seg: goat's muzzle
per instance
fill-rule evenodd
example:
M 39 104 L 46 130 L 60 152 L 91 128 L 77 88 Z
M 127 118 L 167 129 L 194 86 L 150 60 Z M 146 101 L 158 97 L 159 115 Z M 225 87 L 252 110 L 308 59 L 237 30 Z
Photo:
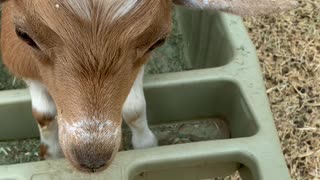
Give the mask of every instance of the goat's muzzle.
M 66 157 L 71 163 L 75 168 L 83 172 L 87 172 L 92 173 L 101 171 L 107 168 L 111 163 L 119 149 L 121 141 L 121 125 L 117 125 L 111 121 L 106 121 L 102 122 L 93 120 L 88 120 L 86 121 L 82 121 L 75 123 L 71 123 L 63 124 L 59 125 L 59 134 L 61 147 Z

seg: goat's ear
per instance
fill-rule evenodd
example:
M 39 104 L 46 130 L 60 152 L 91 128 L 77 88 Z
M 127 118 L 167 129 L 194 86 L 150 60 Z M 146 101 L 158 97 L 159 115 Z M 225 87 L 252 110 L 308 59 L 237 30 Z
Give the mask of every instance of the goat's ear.
M 175 4 L 184 6 L 195 9 L 212 10 L 222 11 L 232 13 L 237 15 L 246 16 L 262 15 L 274 13 L 278 13 L 284 11 L 296 8 L 298 6 L 298 2 L 295 0 L 172 0 Z

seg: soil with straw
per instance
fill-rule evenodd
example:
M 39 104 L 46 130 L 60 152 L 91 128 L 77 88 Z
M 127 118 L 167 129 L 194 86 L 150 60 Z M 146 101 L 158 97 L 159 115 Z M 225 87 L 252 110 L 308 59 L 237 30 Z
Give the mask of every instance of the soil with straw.
M 262 69 L 272 110 L 280 139 L 289 170 L 293 179 L 303 179 L 307 180 L 316 179 L 320 179 L 320 78 L 320 0 L 306 0 L 300 2 L 300 8 L 295 10 L 277 15 L 255 18 L 247 18 L 245 22 L 251 37 L 256 46 Z

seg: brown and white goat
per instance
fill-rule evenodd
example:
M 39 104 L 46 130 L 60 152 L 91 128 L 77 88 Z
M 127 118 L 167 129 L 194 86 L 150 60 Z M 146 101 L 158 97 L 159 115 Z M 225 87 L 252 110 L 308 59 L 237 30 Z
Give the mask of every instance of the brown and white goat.
M 143 82 L 144 66 L 153 50 L 164 43 L 171 30 L 171 0 L 8 0 L 2 3 L 2 53 L 5 65 L 15 75 L 24 79 L 29 87 L 32 100 L 33 114 L 38 123 L 41 134 L 41 156 L 46 159 L 57 158 L 65 156 L 76 169 L 86 172 L 94 172 L 103 170 L 110 164 L 119 148 L 121 140 L 121 127 L 123 118 L 133 132 L 132 143 L 135 149 L 157 146 L 157 140 L 147 125 L 146 106 L 143 90 Z M 215 9 L 242 15 L 264 14 L 292 8 L 296 4 L 288 0 L 240 0 L 236 1 L 222 0 L 172 0 L 176 4 L 199 9 Z

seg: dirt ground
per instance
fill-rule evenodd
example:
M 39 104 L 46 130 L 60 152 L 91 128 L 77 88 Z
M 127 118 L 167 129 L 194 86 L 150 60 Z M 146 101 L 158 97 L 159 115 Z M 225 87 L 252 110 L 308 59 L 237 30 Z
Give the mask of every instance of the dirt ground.
M 306 180 L 313 180 L 320 179 L 320 98 L 320 26 L 320 0 L 305 0 L 300 2 L 300 8 L 295 10 L 277 15 L 255 18 L 249 18 L 244 21 L 251 37 L 256 46 L 262 69 L 265 78 L 265 82 L 272 110 L 285 157 L 293 179 Z
M 292 11 L 279 14 L 255 18 L 246 18 L 245 21 L 249 33 L 253 41 L 256 46 L 265 80 L 266 87 L 275 121 L 281 141 L 282 147 L 292 179 L 299 180 L 313 180 L 320 179 L 320 102 L 319 98 L 320 94 L 320 85 L 319 81 L 320 73 L 320 0 L 305 0 L 300 2 L 301 7 Z M 159 50 L 161 56 L 155 55 L 155 59 L 149 63 L 153 66 L 147 70 L 149 74 L 157 73 L 161 71 L 166 72 L 173 70 L 165 67 L 177 67 L 177 70 L 183 70 L 185 66 L 178 61 L 169 61 L 172 59 L 179 59 L 183 61 L 183 53 L 180 46 L 181 39 L 181 35 L 177 29 L 169 41 L 172 47 L 165 47 Z M 37 149 L 38 147 L 38 140 L 28 140 L 28 141 L 5 143 L 0 143 L 0 164 L 9 163 L 15 163 L 33 161 L 38 159 Z M 15 80 L 7 74 L 0 63 L 0 90 L 16 88 L 24 86 L 19 82 Z M 166 59 L 166 65 L 156 63 L 159 58 Z M 7 154 L 14 156 L 10 159 L 5 159 Z M 230 177 L 226 179 L 238 179 L 235 177 Z M 165 51 L 168 55 L 162 56 Z M 173 138 L 172 143 L 176 142 Z

